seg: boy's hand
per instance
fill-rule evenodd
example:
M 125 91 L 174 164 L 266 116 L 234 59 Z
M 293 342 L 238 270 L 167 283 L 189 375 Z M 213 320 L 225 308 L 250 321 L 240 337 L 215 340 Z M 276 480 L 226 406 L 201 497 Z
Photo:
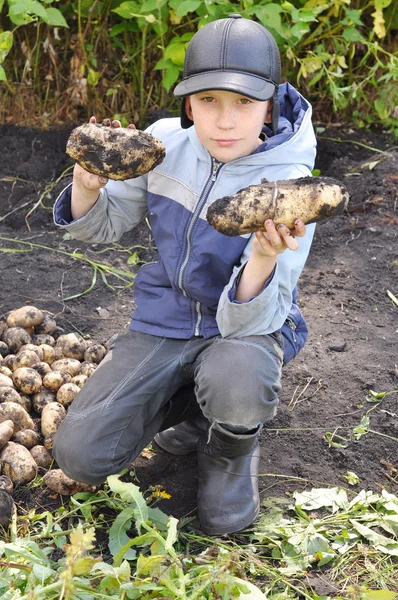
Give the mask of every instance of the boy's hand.
M 295 230 L 289 230 L 284 224 L 275 225 L 271 219 L 267 219 L 264 224 L 265 231 L 257 231 L 253 243 L 253 253 L 260 257 L 275 257 L 287 249 L 296 250 L 300 245 L 295 237 L 303 237 L 306 232 L 306 228 L 304 222 L 299 219 L 295 221 Z
M 98 191 L 106 185 L 108 178 L 96 175 L 93 174 L 87 171 L 77 164 L 75 164 L 74 171 L 74 183 L 81 189 L 93 191 Z M 120 121 L 116 120 L 104 119 L 102 125 L 117 128 L 121 127 Z M 93 116 L 89 120 L 90 123 L 95 124 L 97 119 Z M 127 128 L 136 129 L 135 124 L 129 124 Z

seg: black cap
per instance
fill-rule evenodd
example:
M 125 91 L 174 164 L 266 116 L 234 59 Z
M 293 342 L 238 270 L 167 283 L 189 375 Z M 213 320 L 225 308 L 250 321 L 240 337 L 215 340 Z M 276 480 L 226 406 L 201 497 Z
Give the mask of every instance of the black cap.
M 215 89 L 235 92 L 262 101 L 275 98 L 281 75 L 281 66 L 279 50 L 275 40 L 269 31 L 257 22 L 243 18 L 238 14 L 231 14 L 227 18 L 214 21 L 206 25 L 195 33 L 188 46 L 185 56 L 183 78 L 174 90 L 174 95 L 182 98 L 201 91 Z M 181 119 L 182 127 L 186 128 L 192 125 L 192 121 L 185 114 L 185 101 L 182 102 Z

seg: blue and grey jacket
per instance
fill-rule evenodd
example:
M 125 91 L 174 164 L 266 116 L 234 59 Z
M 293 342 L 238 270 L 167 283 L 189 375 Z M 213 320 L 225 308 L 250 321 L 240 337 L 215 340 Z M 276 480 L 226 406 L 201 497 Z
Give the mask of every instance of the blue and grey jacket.
M 178 118 L 162 119 L 146 129 L 164 143 L 166 156 L 162 163 L 145 176 L 125 181 L 109 181 L 101 191 L 98 201 L 85 216 L 73 221 L 71 217 L 70 202 L 71 185 L 65 189 L 54 204 L 54 223 L 65 228 L 77 239 L 93 243 L 109 243 L 120 239 L 122 235 L 148 215 L 160 259 L 141 267 L 135 281 L 135 308 L 129 329 L 159 336 L 186 339 L 196 336 L 209 337 L 213 336 L 234 337 L 272 333 L 280 329 L 290 336 L 291 347 L 285 345 L 285 362 L 291 359 L 300 347 L 300 331 L 306 333 L 305 323 L 294 302 L 295 287 L 308 255 L 314 232 L 314 225 L 307 226 L 306 236 L 299 239 L 299 250 L 288 250 L 278 256 L 276 268 L 261 292 L 244 304 L 234 299 L 241 272 L 250 255 L 252 240 L 249 234 L 236 237 L 228 237 L 216 231 L 206 222 L 207 207 L 218 198 L 231 195 L 244 187 L 260 183 L 263 177 L 271 181 L 309 176 L 314 166 L 316 142 L 311 122 L 311 106 L 289 83 L 280 86 L 281 115 L 277 135 L 265 129 L 266 139 L 251 155 L 223 164 L 214 160 L 197 138 L 194 127 L 182 129 Z

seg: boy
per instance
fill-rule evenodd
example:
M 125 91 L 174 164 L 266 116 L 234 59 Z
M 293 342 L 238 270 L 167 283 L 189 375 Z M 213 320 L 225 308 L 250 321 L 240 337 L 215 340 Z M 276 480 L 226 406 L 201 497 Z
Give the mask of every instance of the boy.
M 299 349 L 300 331 L 307 332 L 295 303 L 295 287 L 309 252 L 315 226 L 297 221 L 294 232 L 267 219 L 264 232 L 231 238 L 214 231 L 205 220 L 207 207 L 213 200 L 265 179 L 274 180 L 309 176 L 314 165 L 315 145 L 310 106 L 289 84 L 280 85 L 280 56 L 275 40 L 263 26 L 235 14 L 202 27 L 191 40 L 186 55 L 183 78 L 173 93 L 182 99 L 180 119 L 162 119 L 147 129 L 165 144 L 166 159 L 148 175 L 124 182 L 106 181 L 75 167 L 73 184 L 62 193 L 55 206 L 55 223 L 66 228 L 78 239 L 92 243 L 116 241 L 148 214 L 160 259 L 141 268 L 135 283 L 136 306 L 128 332 L 118 337 L 106 358 L 75 399 L 55 438 L 54 456 L 59 466 L 72 478 L 96 485 L 128 465 L 155 436 L 155 442 L 169 453 L 184 454 L 198 449 L 198 515 L 203 531 L 212 535 L 231 533 L 247 527 L 259 514 L 258 470 L 259 454 L 258 438 L 263 424 L 275 416 L 283 361 L 287 362 Z M 295 312 L 298 317 L 290 330 L 285 321 Z

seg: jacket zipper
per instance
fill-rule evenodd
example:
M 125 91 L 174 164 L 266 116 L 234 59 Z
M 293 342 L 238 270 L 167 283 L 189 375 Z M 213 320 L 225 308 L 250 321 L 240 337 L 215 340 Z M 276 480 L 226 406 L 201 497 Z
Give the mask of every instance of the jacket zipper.
M 180 269 L 178 277 L 178 285 L 183 295 L 187 297 L 187 294 L 182 285 L 183 275 L 185 269 L 188 263 L 191 249 L 191 235 L 193 227 L 207 199 L 211 189 L 216 179 L 219 169 L 224 164 L 212 158 L 212 171 L 210 177 L 207 182 L 190 221 L 186 235 L 187 245 L 187 249 L 185 257 Z M 199 328 L 202 317 L 200 307 L 200 302 L 195 302 L 195 308 L 197 316 L 195 327 L 195 336 L 200 336 Z
M 296 323 L 289 317 L 287 317 L 285 321 L 285 322 L 290 329 L 291 329 L 294 342 L 296 343 L 297 341 L 296 334 L 295 336 L 295 331 L 297 327 Z

